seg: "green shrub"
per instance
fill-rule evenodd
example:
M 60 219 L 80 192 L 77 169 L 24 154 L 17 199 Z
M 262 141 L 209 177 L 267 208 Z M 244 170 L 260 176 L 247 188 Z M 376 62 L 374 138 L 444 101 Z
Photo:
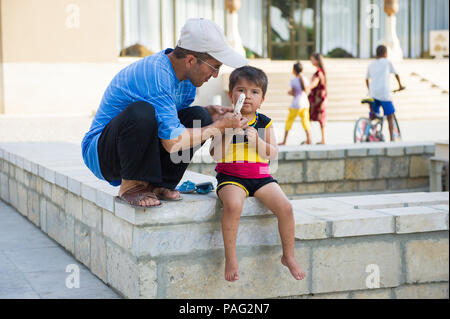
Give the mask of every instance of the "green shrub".
M 350 53 L 341 48 L 336 48 L 332 50 L 326 55 L 326 57 L 331 58 L 355 58 Z

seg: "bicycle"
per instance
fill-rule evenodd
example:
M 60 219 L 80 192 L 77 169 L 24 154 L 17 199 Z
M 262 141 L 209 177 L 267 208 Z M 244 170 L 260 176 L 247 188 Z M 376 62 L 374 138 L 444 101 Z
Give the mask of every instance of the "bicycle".
M 384 142 L 385 138 L 383 132 L 384 120 L 385 116 L 375 113 L 372 108 L 373 98 L 366 98 L 361 100 L 361 104 L 369 104 L 370 111 L 369 114 L 369 118 L 363 117 L 360 118 L 356 121 L 354 129 L 354 143 L 375 142 Z M 396 117 L 394 112 L 394 127 L 393 129 L 394 141 L 401 141 L 401 134 L 399 125 Z M 405 87 L 401 88 L 392 92 L 395 93 L 401 91 L 405 89 Z

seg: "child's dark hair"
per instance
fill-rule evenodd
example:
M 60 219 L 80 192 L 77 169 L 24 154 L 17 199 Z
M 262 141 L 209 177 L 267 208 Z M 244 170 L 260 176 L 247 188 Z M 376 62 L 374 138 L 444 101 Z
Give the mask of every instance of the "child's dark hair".
M 264 98 L 267 90 L 268 82 L 267 75 L 260 69 L 250 66 L 245 66 L 240 68 L 235 69 L 230 75 L 229 80 L 229 91 L 231 92 L 235 86 L 238 81 L 242 78 L 244 78 L 248 81 L 253 83 L 257 86 L 262 89 L 263 96 Z
M 379 45 L 376 50 L 376 56 L 379 57 L 384 57 L 386 55 L 387 51 L 387 47 L 383 45 Z
M 301 75 L 302 70 L 303 72 L 303 67 L 299 60 L 298 62 L 293 65 L 293 69 L 296 74 L 296 75 L 299 80 L 301 84 L 302 90 L 305 90 L 305 86 L 303 78 Z

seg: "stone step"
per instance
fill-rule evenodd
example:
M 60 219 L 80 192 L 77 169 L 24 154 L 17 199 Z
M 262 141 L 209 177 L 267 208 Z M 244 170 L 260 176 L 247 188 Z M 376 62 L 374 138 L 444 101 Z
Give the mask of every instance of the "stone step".
M 339 78 L 335 79 L 327 79 L 327 87 L 330 92 L 338 91 L 343 92 L 350 92 L 354 90 L 363 90 L 367 91 L 365 83 L 364 78 L 359 78 L 354 80 L 350 80 L 347 78 Z M 417 89 L 426 90 L 431 89 L 436 92 L 441 93 L 444 89 L 429 82 L 417 82 L 411 81 L 407 79 L 402 79 L 402 84 L 406 86 L 407 90 L 401 93 L 403 94 L 407 94 Z M 289 90 L 291 77 L 287 77 L 282 79 L 271 79 L 269 76 L 268 91 L 275 90 Z M 391 86 L 393 89 L 398 87 L 398 83 L 394 82 L 393 81 Z
M 439 96 L 429 96 L 403 97 L 394 97 L 393 102 L 395 106 L 399 105 L 408 105 L 412 109 L 416 108 L 418 109 L 422 109 L 426 106 L 432 106 L 436 108 L 440 108 L 444 107 L 448 110 L 449 102 L 448 98 Z M 364 107 L 367 105 L 360 103 L 362 94 L 353 99 L 348 97 L 340 97 L 330 96 L 327 101 L 327 105 L 331 107 L 336 106 L 334 107 L 338 108 L 349 106 L 356 108 Z M 280 97 L 273 96 L 269 97 L 268 95 L 261 107 L 271 108 L 280 105 L 285 106 L 290 105 L 292 101 L 292 97 L 284 96 L 278 96 Z
M 407 103 L 394 102 L 396 111 L 408 114 L 414 114 L 416 113 L 434 115 L 437 113 L 441 113 L 448 114 L 448 108 L 441 104 L 436 104 L 433 107 L 433 112 L 428 112 L 422 107 L 415 105 L 411 105 Z M 327 112 L 333 113 L 334 112 L 345 114 L 346 113 L 358 113 L 363 112 L 367 113 L 369 108 L 365 105 L 348 103 L 327 103 Z M 284 111 L 288 112 L 288 107 L 291 105 L 286 103 L 287 104 L 269 103 L 264 103 L 261 107 L 261 112 L 263 113 L 269 111 Z
M 448 113 L 439 113 L 431 115 L 427 113 L 407 114 L 401 114 L 397 114 L 397 119 L 400 121 L 406 120 L 410 121 L 427 120 L 441 120 L 448 117 Z M 365 112 L 358 113 L 354 113 L 344 114 L 332 114 L 327 116 L 327 121 L 334 122 L 352 122 L 356 121 L 359 117 L 367 117 L 369 113 Z M 288 115 L 287 111 L 285 112 L 268 111 L 264 113 L 275 121 L 285 121 Z

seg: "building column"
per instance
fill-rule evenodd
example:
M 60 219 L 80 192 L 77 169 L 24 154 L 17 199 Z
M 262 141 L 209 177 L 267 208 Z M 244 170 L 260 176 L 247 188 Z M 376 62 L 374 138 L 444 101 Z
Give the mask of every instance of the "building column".
M 0 114 L 4 114 L 5 112 L 4 99 L 4 86 L 3 67 L 3 44 L 2 37 L 3 33 L 2 26 L 2 3 L 0 0 Z
M 395 15 L 399 9 L 399 0 L 384 0 L 384 10 L 387 15 L 386 22 L 386 26 L 385 35 L 383 43 L 388 49 L 388 58 L 394 61 L 398 61 L 403 60 L 403 53 L 397 33 L 396 29 L 397 19 Z
M 239 32 L 238 25 L 238 16 L 237 12 L 241 6 L 241 0 L 226 0 L 226 5 L 227 13 L 226 17 L 227 19 L 227 24 L 226 37 L 229 45 L 237 52 L 244 56 L 246 56 L 245 52 Z

